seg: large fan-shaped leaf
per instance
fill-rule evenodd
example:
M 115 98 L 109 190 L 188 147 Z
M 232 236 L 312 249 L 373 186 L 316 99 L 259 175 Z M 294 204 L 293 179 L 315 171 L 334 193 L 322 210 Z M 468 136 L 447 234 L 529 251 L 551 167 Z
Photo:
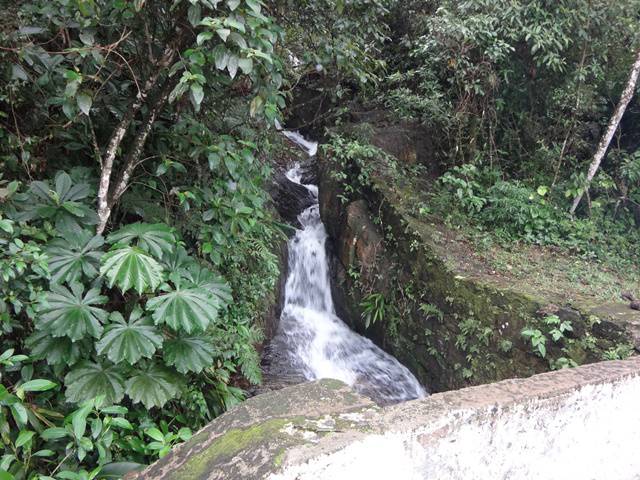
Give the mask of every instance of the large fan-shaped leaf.
M 71 178 L 66 172 L 58 172 L 53 188 L 48 182 L 40 181 L 32 182 L 27 193 L 16 196 L 20 209 L 17 220 L 48 219 L 54 221 L 58 231 L 64 231 L 76 233 L 82 231 L 83 227 L 98 224 L 97 214 L 87 203 L 85 199 L 91 192 L 90 185 L 83 183 L 74 184 Z
M 147 309 L 153 312 L 153 317 L 156 324 L 168 324 L 174 331 L 183 330 L 188 333 L 200 331 L 204 331 L 217 317 L 217 312 L 220 305 L 218 299 L 212 294 L 202 288 L 191 288 L 183 289 L 178 287 L 168 293 L 152 298 L 147 303 Z
M 126 226 L 113 233 L 107 237 L 107 241 L 112 244 L 117 243 L 129 244 L 134 242 L 137 246 L 154 255 L 158 259 L 162 258 L 163 253 L 171 251 L 175 248 L 176 239 L 170 227 L 163 223 L 153 224 L 141 223 L 137 222 Z
M 83 286 L 73 283 L 71 289 L 58 285 L 52 285 L 52 290 L 46 294 L 45 301 L 41 308 L 40 322 L 36 325 L 38 329 L 45 330 L 54 337 L 68 336 L 72 341 L 76 341 L 88 335 L 95 338 L 99 338 L 103 330 L 102 324 L 108 316 L 107 312 L 95 306 L 104 304 L 108 299 L 101 295 L 99 289 L 91 289 L 83 295 Z
M 109 252 L 102 257 L 102 265 L 100 273 L 108 278 L 110 288 L 115 284 L 124 292 L 133 287 L 139 294 L 148 289 L 154 290 L 158 287 L 162 280 L 162 267 L 155 259 L 139 248 L 130 246 L 119 248 Z
M 34 359 L 43 359 L 50 365 L 73 365 L 81 358 L 82 354 L 80 341 L 74 342 L 70 339 L 66 337 L 55 338 L 46 330 L 40 330 L 33 333 L 27 340 L 27 344 L 31 350 L 30 356 Z
M 161 407 L 169 400 L 176 397 L 180 391 L 180 380 L 174 372 L 167 368 L 157 365 L 153 365 L 145 371 L 140 370 L 126 382 L 126 393 L 134 403 L 138 403 L 142 402 L 146 408 Z
M 196 260 L 188 254 L 184 247 L 179 246 L 171 251 L 164 254 L 163 261 L 168 271 L 175 272 L 186 269 L 192 266 L 197 264 Z
M 195 264 L 181 270 L 181 276 L 188 281 L 195 287 L 204 289 L 217 297 L 220 302 L 220 306 L 227 305 L 232 301 L 231 289 L 227 282 L 221 277 L 217 275 L 212 271 L 197 264 Z
M 117 366 L 113 365 L 106 367 L 100 364 L 86 361 L 80 364 L 65 376 L 65 380 L 66 390 L 65 394 L 68 401 L 73 402 L 81 402 L 95 397 L 101 395 L 105 395 L 105 401 L 107 405 L 117 403 L 122 400 L 124 393 L 124 379 Z
M 104 244 L 104 239 L 100 236 L 93 236 L 89 233 L 84 231 L 78 235 L 67 238 L 58 238 L 49 243 L 47 250 L 49 257 L 49 266 L 51 274 L 51 281 L 55 283 L 61 283 L 65 282 L 70 283 L 81 280 L 82 274 L 91 279 L 95 278 L 98 274 L 99 263 L 103 252 L 98 249 Z
M 119 312 L 113 312 L 109 318 L 113 321 L 105 330 L 103 337 L 96 345 L 96 349 L 99 354 L 105 354 L 114 363 L 126 361 L 130 364 L 135 364 L 141 357 L 150 358 L 162 344 L 163 338 L 156 328 L 148 319 L 143 316 L 140 308 L 136 308 L 131 314 L 127 323 Z
M 177 338 L 165 342 L 163 349 L 164 353 L 164 357 L 167 364 L 172 365 L 181 373 L 186 373 L 190 371 L 198 373 L 202 371 L 205 367 L 212 366 L 214 350 L 213 345 L 203 337 L 192 336 Z

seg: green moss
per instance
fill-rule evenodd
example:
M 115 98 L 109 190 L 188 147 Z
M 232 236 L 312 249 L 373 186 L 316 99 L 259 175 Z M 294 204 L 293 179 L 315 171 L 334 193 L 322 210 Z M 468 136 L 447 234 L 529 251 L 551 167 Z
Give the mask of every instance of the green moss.
M 282 464 L 286 455 L 286 450 L 285 448 L 281 448 L 275 456 L 273 461 L 273 465 L 277 468 L 279 468 Z
M 215 440 L 210 446 L 197 454 L 192 455 L 186 463 L 178 468 L 172 475 L 177 480 L 193 480 L 205 476 L 212 465 L 222 465 L 223 458 L 231 458 L 244 450 L 257 447 L 264 442 L 266 448 L 267 441 L 273 446 L 275 438 L 281 437 L 284 442 L 291 442 L 293 439 L 280 431 L 287 425 L 300 419 L 271 419 L 244 429 L 233 429 L 228 431 L 223 435 Z

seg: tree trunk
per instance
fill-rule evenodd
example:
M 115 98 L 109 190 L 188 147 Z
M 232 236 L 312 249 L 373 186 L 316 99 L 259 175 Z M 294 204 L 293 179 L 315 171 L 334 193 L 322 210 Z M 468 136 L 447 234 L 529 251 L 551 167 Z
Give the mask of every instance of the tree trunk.
M 592 162 L 589 168 L 584 188 L 575 198 L 569 213 L 573 215 L 581 201 L 585 192 L 588 191 L 590 184 L 596 174 L 622 118 L 628 105 L 633 97 L 640 72 L 640 51 L 639 49 L 628 80 L 619 102 L 610 120 L 606 131 L 599 143 Z
M 113 132 L 109 141 L 101 167 L 98 195 L 98 213 L 99 222 L 97 226 L 97 234 L 102 234 L 110 216 L 113 204 L 109 195 L 114 162 L 119 148 L 130 125 L 157 85 L 160 78 L 167 70 L 174 60 L 181 46 L 180 41 L 176 44 L 166 48 L 162 57 L 158 62 L 155 72 L 147 80 L 144 86 L 118 125 Z M 143 146 L 151 126 L 149 126 L 148 131 L 144 132 Z M 140 134 L 136 136 L 140 138 Z

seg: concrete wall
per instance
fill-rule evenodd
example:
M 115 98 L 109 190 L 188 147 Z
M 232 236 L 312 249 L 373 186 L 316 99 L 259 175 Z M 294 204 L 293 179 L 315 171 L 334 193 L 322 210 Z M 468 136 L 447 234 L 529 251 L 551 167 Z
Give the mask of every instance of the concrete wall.
M 607 362 L 433 395 L 425 399 L 380 409 L 333 381 L 321 381 L 275 392 L 247 401 L 254 414 L 243 426 L 243 442 L 224 442 L 227 431 L 221 429 L 241 412 L 231 411 L 215 421 L 188 443 L 138 477 L 147 479 L 200 478 L 266 478 L 274 480 L 386 480 L 451 479 L 496 480 L 500 479 L 619 480 L 640 478 L 640 357 L 623 361 Z M 268 424 L 276 426 L 266 434 L 256 439 L 247 433 Z M 313 408 L 309 411 L 305 389 L 313 396 Z M 208 445 L 204 458 L 196 444 Z M 261 402 L 263 413 L 251 406 L 251 402 Z M 199 469 L 185 469 L 195 458 Z M 242 471 L 233 468 L 243 465 Z

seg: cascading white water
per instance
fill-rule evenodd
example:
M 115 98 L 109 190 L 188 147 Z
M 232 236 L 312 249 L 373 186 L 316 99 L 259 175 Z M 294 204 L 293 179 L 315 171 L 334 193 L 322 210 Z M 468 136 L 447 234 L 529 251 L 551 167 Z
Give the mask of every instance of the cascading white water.
M 383 405 L 417 398 L 427 395 L 425 390 L 407 368 L 367 339 L 355 333 L 336 315 L 331 294 L 330 279 L 325 249 L 326 231 L 319 214 L 319 205 L 316 203 L 299 214 L 298 219 L 302 227 L 289 242 L 289 272 L 285 287 L 285 298 L 277 336 L 279 348 L 286 350 L 285 356 L 290 369 L 310 380 L 322 378 L 333 378 L 341 380 Z M 307 141 L 299 133 L 284 130 L 283 134 L 303 148 L 311 157 L 317 152 L 317 143 Z M 289 180 L 305 186 L 317 199 L 318 186 L 303 184 L 301 167 L 297 165 L 286 173 Z

